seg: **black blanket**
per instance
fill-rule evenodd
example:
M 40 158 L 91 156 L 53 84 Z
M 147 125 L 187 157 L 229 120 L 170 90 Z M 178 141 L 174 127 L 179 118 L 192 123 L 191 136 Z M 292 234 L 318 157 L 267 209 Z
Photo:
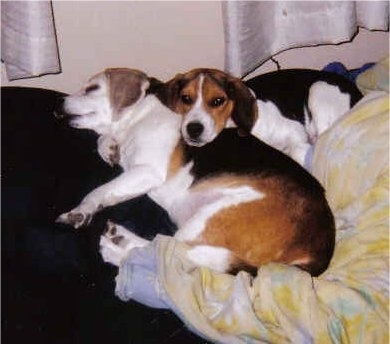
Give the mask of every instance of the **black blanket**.
M 142 236 L 151 239 L 157 233 L 170 234 L 175 230 L 166 213 L 146 196 L 140 197 L 105 210 L 97 214 L 89 227 L 78 230 L 54 222 L 58 215 L 75 207 L 86 193 L 121 172 L 119 168 L 111 168 L 97 155 L 95 134 L 86 130 L 72 129 L 52 115 L 57 100 L 64 95 L 57 92 L 41 89 L 4 87 L 1 94 L 2 170 L 1 200 L 2 210 L 1 224 L 2 276 L 2 339 L 4 343 L 23 343 L 27 341 L 41 343 L 200 343 L 204 341 L 187 331 L 179 319 L 171 311 L 150 309 L 134 302 L 123 303 L 114 296 L 114 280 L 117 269 L 103 262 L 98 251 L 99 237 L 108 218 L 122 224 Z

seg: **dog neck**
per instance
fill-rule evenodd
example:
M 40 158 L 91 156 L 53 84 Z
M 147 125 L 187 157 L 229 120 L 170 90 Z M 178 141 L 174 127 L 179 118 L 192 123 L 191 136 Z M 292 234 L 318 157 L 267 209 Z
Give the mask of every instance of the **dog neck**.
M 157 98 L 153 95 L 146 95 L 145 98 L 133 105 L 123 110 L 123 112 L 118 120 L 113 122 L 109 130 L 111 136 L 115 137 L 118 143 L 122 142 L 127 139 L 127 133 L 129 132 L 129 128 L 136 126 L 140 122 L 146 117 L 154 111 L 158 111 L 158 105 L 163 106 Z

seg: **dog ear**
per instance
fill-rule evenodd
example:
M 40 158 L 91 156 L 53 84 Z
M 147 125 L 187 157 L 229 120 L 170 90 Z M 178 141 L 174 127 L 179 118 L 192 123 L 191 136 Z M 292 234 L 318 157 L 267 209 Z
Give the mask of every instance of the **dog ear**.
M 237 126 L 240 134 L 243 135 L 249 135 L 257 119 L 258 113 L 257 105 L 256 100 L 249 89 L 240 79 L 232 77 L 228 79 L 226 89 L 226 91 L 229 97 L 234 100 L 234 106 L 232 114 L 232 118 L 234 122 Z
M 149 85 L 146 91 L 146 94 L 155 94 L 159 93 L 164 84 L 163 82 L 153 77 L 149 77 L 148 82 L 149 80 Z
M 176 106 L 177 101 L 180 92 L 184 84 L 184 74 L 177 74 L 174 78 L 163 84 L 156 90 L 156 95 L 164 105 L 168 107 L 174 111 Z
M 147 80 L 146 74 L 136 70 L 121 68 L 112 68 L 105 71 L 107 79 L 110 86 L 109 91 L 110 102 L 113 109 L 113 119 L 114 121 L 118 120 L 123 109 L 134 104 L 139 100 L 143 93 L 143 86 Z

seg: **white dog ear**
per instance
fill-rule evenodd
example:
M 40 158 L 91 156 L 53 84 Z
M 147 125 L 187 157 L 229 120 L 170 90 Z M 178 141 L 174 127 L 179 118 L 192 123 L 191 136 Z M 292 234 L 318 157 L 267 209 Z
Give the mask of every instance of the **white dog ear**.
M 148 80 L 147 75 L 139 71 L 125 68 L 112 68 L 105 71 L 109 86 L 109 97 L 113 112 L 113 119 L 114 121 L 118 120 L 123 109 L 135 104 L 145 93 L 145 84 Z

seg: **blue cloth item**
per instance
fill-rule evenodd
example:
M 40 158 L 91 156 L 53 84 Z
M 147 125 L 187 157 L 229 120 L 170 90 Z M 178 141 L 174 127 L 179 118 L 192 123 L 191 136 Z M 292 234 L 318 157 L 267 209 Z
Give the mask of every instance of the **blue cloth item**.
M 131 299 L 153 308 L 171 308 L 168 299 L 164 296 L 164 292 L 160 285 L 158 278 L 158 270 L 155 243 L 151 242 L 147 247 L 137 248 L 132 249 L 127 257 L 121 265 L 116 279 L 116 287 L 115 294 L 123 301 L 128 301 Z
M 361 67 L 356 69 L 348 70 L 342 63 L 338 62 L 331 62 L 322 69 L 323 71 L 332 72 L 342 75 L 353 82 L 355 82 L 357 76 L 366 70 L 374 66 L 376 64 L 371 62 L 365 64 Z

